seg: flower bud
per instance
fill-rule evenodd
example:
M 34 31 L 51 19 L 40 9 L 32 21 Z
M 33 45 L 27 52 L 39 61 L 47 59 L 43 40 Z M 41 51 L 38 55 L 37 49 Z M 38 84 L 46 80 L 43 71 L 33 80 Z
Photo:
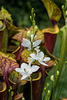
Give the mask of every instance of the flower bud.
M 48 94 L 49 96 L 51 92 L 49 91 L 51 90 L 48 90 Z
M 37 33 L 38 29 L 37 25 L 35 25 L 35 33 Z
M 64 10 L 64 5 L 62 5 L 62 9 Z
M 32 21 L 32 16 L 30 16 L 30 20 Z
M 29 31 L 31 30 L 27 31 L 27 37 L 30 38 L 31 36 L 31 31 Z
M 50 77 L 51 81 L 54 81 L 54 75 L 53 75 Z
M 54 66 L 58 65 L 56 64 L 55 62 Z
M 45 86 L 44 91 L 46 91 L 46 87 Z
M 32 8 L 31 12 L 33 15 L 34 9 L 34 8 Z
M 35 12 L 34 14 L 34 19 L 35 17 Z
M 57 71 L 57 76 L 59 76 L 59 71 Z
M 23 100 L 25 100 L 24 96 L 22 99 Z
M 47 82 L 47 87 L 49 87 L 49 84 Z
M 10 86 L 10 90 L 12 90 L 12 86 Z
M 11 92 L 11 96 L 13 96 L 14 92 L 12 90 Z

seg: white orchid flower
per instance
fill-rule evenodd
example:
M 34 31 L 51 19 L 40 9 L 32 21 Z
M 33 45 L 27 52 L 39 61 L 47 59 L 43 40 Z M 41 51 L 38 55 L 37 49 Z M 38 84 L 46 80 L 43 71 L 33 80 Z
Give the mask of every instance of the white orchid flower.
M 31 43 L 30 41 L 24 38 L 23 39 L 23 43 L 21 43 L 21 45 L 28 48 L 28 50 L 31 50 Z M 38 41 L 33 42 L 33 48 L 38 46 L 41 42 L 41 40 L 36 40 Z M 31 41 L 33 40 L 33 35 L 31 35 Z
M 23 63 L 21 64 L 21 68 L 16 68 L 15 70 L 21 74 L 22 76 L 21 80 L 28 78 L 32 73 L 37 71 L 40 67 L 36 65 L 32 65 L 31 67 L 31 63 L 33 62 L 31 58 L 28 58 L 28 60 L 29 64 Z
M 34 60 L 38 60 L 39 63 L 45 66 L 49 66 L 44 62 L 46 62 L 50 60 L 50 57 L 44 57 L 44 53 L 41 51 L 40 53 L 39 47 L 40 46 L 36 47 L 35 49 L 37 52 L 37 54 L 33 53 L 30 54 L 30 55 Z

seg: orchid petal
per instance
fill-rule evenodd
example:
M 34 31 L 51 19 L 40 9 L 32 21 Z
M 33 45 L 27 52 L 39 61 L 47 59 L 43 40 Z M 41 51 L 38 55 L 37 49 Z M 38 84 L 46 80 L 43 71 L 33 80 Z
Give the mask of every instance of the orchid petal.
M 40 46 L 37 46 L 34 50 L 38 51 L 37 50 L 38 47 L 39 50 Z
M 31 72 L 36 72 L 40 67 L 36 65 L 33 65 L 31 69 Z
M 14 70 L 18 72 L 22 75 L 26 74 L 25 73 L 24 70 L 21 69 L 21 68 L 17 68 Z
M 28 57 L 28 63 L 31 62 L 31 64 L 34 60 L 32 58 Z
M 26 74 L 22 76 L 21 80 L 23 80 L 30 76 L 31 75 Z
M 36 40 L 38 41 L 33 42 L 33 47 L 34 47 L 38 46 L 41 42 L 41 40 Z
M 36 35 L 33 37 L 36 38 L 38 36 Z
M 31 53 L 30 55 L 34 60 L 36 57 L 35 53 Z
M 23 43 L 20 44 L 25 47 L 30 47 L 31 46 L 31 42 L 28 40 L 24 38 L 23 39 Z
M 28 64 L 24 63 L 21 64 L 22 71 L 23 69 L 28 67 Z
M 44 55 L 44 53 L 43 52 L 39 52 L 38 55 L 39 58 L 43 59 Z
M 36 50 L 37 54 L 40 50 L 39 47 L 41 46 L 37 46 L 34 50 Z
M 46 57 L 42 60 L 45 61 L 49 61 L 50 59 L 50 57 Z
M 17 68 L 14 70 L 20 73 L 22 72 L 21 68 Z
M 46 64 L 42 61 L 38 60 L 39 63 L 45 66 L 49 66 Z
M 27 50 L 29 50 L 30 52 L 31 48 L 31 46 L 30 44 Z

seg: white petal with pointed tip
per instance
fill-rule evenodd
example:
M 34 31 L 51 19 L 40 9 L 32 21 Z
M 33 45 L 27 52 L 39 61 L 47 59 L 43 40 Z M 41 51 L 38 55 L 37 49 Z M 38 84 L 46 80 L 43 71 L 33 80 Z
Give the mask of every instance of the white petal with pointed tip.
M 45 66 L 49 66 L 46 64 L 42 61 L 38 60 L 39 63 Z
M 32 72 L 36 72 L 40 67 L 36 65 L 33 65 L 31 69 Z
M 50 59 L 50 57 L 46 57 L 42 60 L 45 61 L 49 61 Z
M 29 47 L 30 49 L 31 45 L 31 42 L 28 40 L 24 38 L 23 39 L 23 43 L 20 44 L 25 47 Z
M 36 56 L 35 53 L 31 53 L 30 55 L 34 60 Z
M 21 68 L 23 71 L 23 69 L 28 67 L 28 64 L 24 63 L 21 64 Z
M 30 76 L 31 75 L 25 74 L 27 75 L 23 75 L 21 79 L 22 80 L 23 80 Z
M 14 70 L 20 73 L 22 72 L 21 68 L 17 68 Z
M 44 53 L 43 52 L 39 52 L 38 55 L 39 58 L 43 59 L 44 55 Z
M 33 47 L 34 47 L 38 46 L 41 42 L 41 40 L 36 40 L 38 41 L 33 42 Z

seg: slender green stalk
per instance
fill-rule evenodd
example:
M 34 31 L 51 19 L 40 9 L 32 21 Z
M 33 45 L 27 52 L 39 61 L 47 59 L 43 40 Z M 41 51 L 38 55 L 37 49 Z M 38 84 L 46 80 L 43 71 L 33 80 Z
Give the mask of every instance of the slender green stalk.
M 35 33 L 34 29 L 35 25 L 35 19 L 34 21 L 35 16 L 34 9 L 33 7 L 31 11 L 32 16 L 30 16 L 30 19 L 32 23 L 33 30 L 33 34 L 31 36 L 31 51 L 33 54 L 33 44 Z M 32 98 L 32 74 L 30 77 L 31 90 L 31 100 L 32 100 L 33 96 Z
M 63 33 L 62 38 L 62 42 L 61 46 L 60 57 L 61 61 L 59 61 L 59 66 L 58 64 L 59 68 L 58 69 L 61 75 L 62 70 L 65 60 L 65 59 L 67 52 L 67 32 L 66 34 L 67 29 L 67 25 L 65 25 L 62 29 Z
M 55 96 L 55 91 L 57 83 L 59 76 L 60 75 L 56 75 L 56 79 L 54 85 L 53 83 L 53 88 L 52 99 L 50 100 L 54 100 Z
M 47 86 L 44 88 L 45 94 L 45 100 L 49 100 L 50 95 L 49 84 L 47 82 Z

